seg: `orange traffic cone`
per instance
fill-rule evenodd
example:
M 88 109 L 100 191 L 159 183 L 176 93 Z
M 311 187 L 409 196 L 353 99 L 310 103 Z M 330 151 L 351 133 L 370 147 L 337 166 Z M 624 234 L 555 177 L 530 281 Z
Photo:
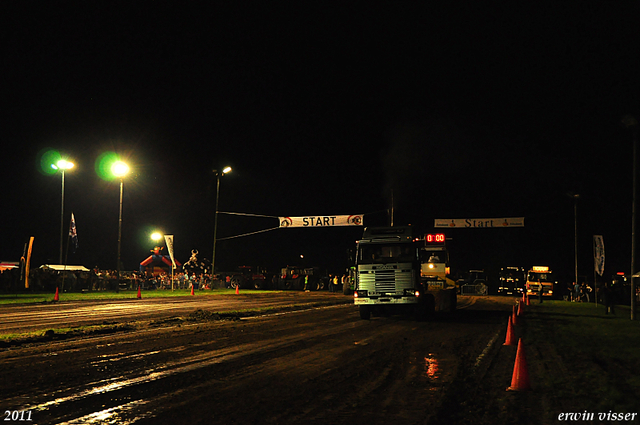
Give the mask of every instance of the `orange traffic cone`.
M 193 297 L 194 293 L 194 288 L 192 285 L 191 290 L 191 294 Z
M 530 304 L 529 296 L 527 294 L 526 299 L 526 305 L 529 306 Z
M 512 321 L 511 316 L 509 318 L 506 337 L 505 343 L 503 345 L 513 346 L 516 345 L 515 336 L 512 325 Z
M 59 301 L 59 292 L 58 287 L 56 287 L 56 291 L 54 297 L 54 301 Z
M 513 306 L 512 317 L 513 325 L 517 326 L 519 324 L 518 321 L 517 316 L 516 307 L 515 305 Z
M 523 303 L 521 302 L 518 303 L 517 316 L 522 316 L 524 312 L 523 308 L 522 307 Z
M 139 285 L 138 287 L 137 298 L 140 299 L 141 299 L 141 286 Z
M 525 353 L 523 345 L 521 338 L 518 343 L 518 347 L 516 357 L 512 378 L 511 386 L 507 388 L 507 391 L 527 391 L 531 389 L 530 385 Z
M 239 284 L 238 286 L 237 284 L 235 293 L 238 295 L 239 293 Z

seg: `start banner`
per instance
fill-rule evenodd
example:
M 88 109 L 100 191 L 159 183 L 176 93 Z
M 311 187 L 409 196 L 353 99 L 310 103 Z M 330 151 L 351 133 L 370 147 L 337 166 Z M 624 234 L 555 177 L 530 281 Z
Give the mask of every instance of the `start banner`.
M 474 218 L 452 219 L 435 219 L 434 227 L 439 228 L 494 228 L 517 227 L 524 227 L 524 217 L 512 217 L 508 218 Z
M 356 215 L 317 216 L 295 217 L 279 217 L 280 228 L 303 227 L 326 227 L 349 226 L 363 226 L 363 214 L 358 214 Z

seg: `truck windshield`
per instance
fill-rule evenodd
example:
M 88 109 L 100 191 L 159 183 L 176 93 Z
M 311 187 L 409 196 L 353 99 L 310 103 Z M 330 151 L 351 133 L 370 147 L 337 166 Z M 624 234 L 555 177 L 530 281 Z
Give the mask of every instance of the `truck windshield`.
M 411 262 L 416 260 L 416 250 L 412 244 L 364 244 L 360 245 L 358 255 L 358 261 L 360 264 L 381 263 Z
M 446 252 L 442 251 L 422 251 L 422 257 L 421 261 L 429 263 L 447 263 L 447 256 Z
M 529 272 L 527 280 L 530 282 L 553 282 L 552 279 L 552 275 L 549 273 L 541 273 Z

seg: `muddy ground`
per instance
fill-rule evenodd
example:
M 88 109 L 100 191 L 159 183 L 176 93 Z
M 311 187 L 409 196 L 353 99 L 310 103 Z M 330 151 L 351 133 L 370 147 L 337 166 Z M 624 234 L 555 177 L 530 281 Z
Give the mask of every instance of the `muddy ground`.
M 2 411 L 30 411 L 35 424 L 71 423 L 161 424 L 165 423 L 364 424 L 392 423 L 396 424 L 505 423 L 541 423 L 540 411 L 511 408 L 512 404 L 537 403 L 537 394 L 506 394 L 516 349 L 503 346 L 506 321 L 514 299 L 491 297 L 461 297 L 459 312 L 420 323 L 410 316 L 373 317 L 371 321 L 361 321 L 353 304 L 320 306 L 295 312 L 283 305 L 280 312 L 246 317 L 200 308 L 183 315 L 168 315 L 118 323 L 125 328 L 110 334 L 78 336 L 58 340 L 26 342 L 0 350 L 0 396 Z

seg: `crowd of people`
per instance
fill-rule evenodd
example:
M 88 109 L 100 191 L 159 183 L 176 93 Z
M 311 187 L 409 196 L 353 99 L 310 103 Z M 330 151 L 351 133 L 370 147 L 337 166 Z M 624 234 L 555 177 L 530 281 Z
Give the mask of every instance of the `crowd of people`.
M 140 287 L 144 289 L 201 289 L 211 289 L 217 282 L 213 281 L 210 274 L 202 274 L 198 275 L 194 273 L 180 272 L 174 274 L 172 283 L 171 274 L 164 272 L 157 275 L 134 271 L 121 271 L 119 284 L 118 280 L 118 272 L 114 270 L 102 270 L 95 268 L 89 271 L 66 271 L 62 272 L 45 268 L 35 268 L 29 272 L 29 290 L 36 292 L 55 292 L 56 288 L 71 292 L 94 291 L 107 291 L 133 289 Z M 19 268 L 3 270 L 0 274 L 0 292 L 19 292 L 25 290 L 25 277 Z
M 210 273 L 196 273 L 192 271 L 176 271 L 173 275 L 173 280 L 170 272 L 163 271 L 155 274 L 135 271 L 121 271 L 118 282 L 118 271 L 109 269 L 105 270 L 97 268 L 87 271 L 61 271 L 45 268 L 37 268 L 31 269 L 28 280 L 29 284 L 28 290 L 35 292 L 55 292 L 56 288 L 68 292 L 107 291 L 145 289 L 188 289 L 201 290 L 219 288 L 228 288 L 233 286 L 233 276 L 228 274 L 211 276 Z M 11 293 L 25 291 L 25 275 L 19 268 L 13 268 L 0 273 L 0 292 Z M 348 274 L 330 274 L 321 279 L 323 284 L 315 289 L 323 289 L 332 292 L 342 291 L 344 287 L 349 288 L 350 283 Z M 278 283 L 279 274 L 273 274 L 272 279 L 268 279 L 269 283 L 261 288 L 265 289 L 282 289 L 282 285 Z
M 595 293 L 591 285 L 584 283 L 579 284 L 575 282 L 568 285 L 563 298 L 568 301 L 575 302 L 593 302 L 597 301 L 605 307 L 605 314 L 615 314 L 615 304 L 625 305 L 629 305 L 630 301 L 630 285 L 625 285 L 615 280 L 611 282 L 598 283 Z M 636 287 L 636 300 L 640 302 L 640 288 Z

